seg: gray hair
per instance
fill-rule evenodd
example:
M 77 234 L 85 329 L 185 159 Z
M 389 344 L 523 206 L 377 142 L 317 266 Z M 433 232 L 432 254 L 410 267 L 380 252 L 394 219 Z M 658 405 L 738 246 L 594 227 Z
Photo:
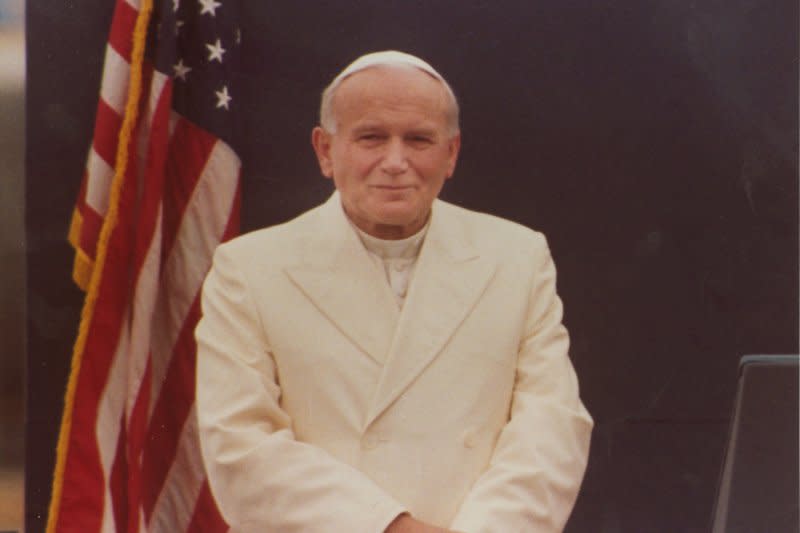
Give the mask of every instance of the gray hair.
M 447 82 L 430 64 L 415 56 L 399 51 L 390 50 L 370 53 L 358 58 L 341 71 L 325 89 L 322 94 L 319 117 L 322 128 L 331 133 L 335 133 L 337 125 L 333 110 L 333 100 L 337 89 L 344 80 L 355 73 L 369 68 L 381 66 L 388 67 L 412 67 L 423 71 L 440 82 L 445 90 L 447 100 L 446 119 L 449 136 L 454 136 L 459 130 L 459 107 L 454 92 Z

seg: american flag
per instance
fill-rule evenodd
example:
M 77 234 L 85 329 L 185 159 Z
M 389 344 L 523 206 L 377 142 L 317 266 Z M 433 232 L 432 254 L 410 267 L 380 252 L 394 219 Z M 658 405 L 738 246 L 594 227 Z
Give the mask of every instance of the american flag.
M 223 531 L 227 529 L 210 493 L 200 454 L 194 405 L 196 349 L 193 332 L 200 313 L 199 292 L 216 246 L 238 232 L 240 161 L 234 149 L 234 118 L 239 104 L 235 82 L 241 45 L 237 0 L 117 0 L 108 42 L 94 136 L 70 231 L 70 241 L 77 250 L 73 278 L 87 293 L 75 346 L 59 441 L 48 525 L 48 532 L 142 532 Z

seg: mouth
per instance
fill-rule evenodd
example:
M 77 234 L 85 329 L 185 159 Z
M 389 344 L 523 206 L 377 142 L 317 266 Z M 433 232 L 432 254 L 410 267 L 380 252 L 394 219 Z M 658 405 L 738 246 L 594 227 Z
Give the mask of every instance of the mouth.
M 371 187 L 375 189 L 386 191 L 402 191 L 409 190 L 415 188 L 411 185 L 372 185 Z

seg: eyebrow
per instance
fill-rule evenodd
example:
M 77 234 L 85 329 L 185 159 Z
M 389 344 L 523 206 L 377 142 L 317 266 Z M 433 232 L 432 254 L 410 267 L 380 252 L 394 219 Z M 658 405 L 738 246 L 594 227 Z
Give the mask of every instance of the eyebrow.
M 368 123 L 366 124 L 360 125 L 356 127 L 352 130 L 354 134 L 379 130 L 386 129 L 379 124 L 375 123 Z
M 429 127 L 421 127 L 419 128 L 414 128 L 408 131 L 407 134 L 412 136 L 416 135 L 431 136 L 436 136 L 438 132 L 437 128 Z
M 422 135 L 435 136 L 437 133 L 437 128 L 432 126 L 421 126 L 410 128 L 404 132 L 404 136 Z M 367 123 L 365 124 L 359 125 L 352 129 L 352 134 L 357 135 L 366 132 L 382 131 L 388 129 L 380 123 Z

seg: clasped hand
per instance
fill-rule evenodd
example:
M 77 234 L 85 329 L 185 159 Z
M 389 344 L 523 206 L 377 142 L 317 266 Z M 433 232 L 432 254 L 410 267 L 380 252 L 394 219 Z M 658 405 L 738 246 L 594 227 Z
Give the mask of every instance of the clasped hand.
M 458 532 L 429 524 L 416 519 L 408 514 L 401 514 L 386 528 L 385 533 L 458 533 Z

